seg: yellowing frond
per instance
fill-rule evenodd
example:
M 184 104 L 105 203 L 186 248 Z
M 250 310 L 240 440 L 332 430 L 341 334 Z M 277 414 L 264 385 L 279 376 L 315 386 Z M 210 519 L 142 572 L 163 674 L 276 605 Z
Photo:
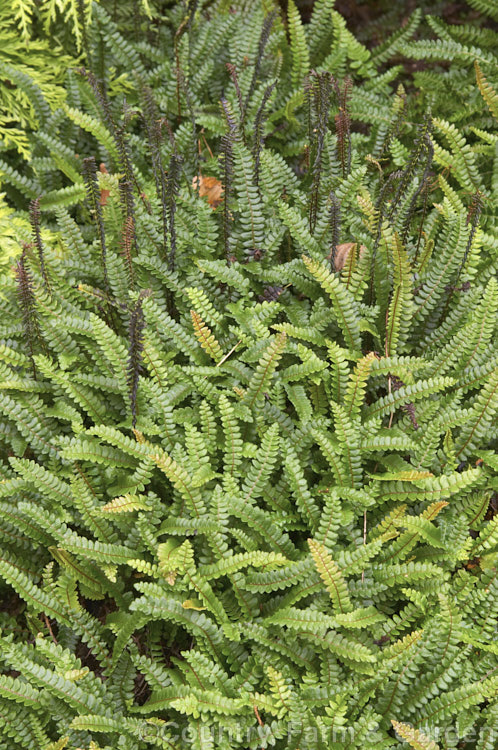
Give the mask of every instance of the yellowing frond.
M 390 720 L 395 730 L 410 746 L 414 750 L 439 750 L 439 745 L 438 745 L 419 730 L 416 729 L 407 724 L 393 720 Z
M 200 315 L 193 310 L 190 311 L 195 335 L 200 345 L 213 360 L 217 362 L 223 357 L 223 352 L 218 342 L 208 326 L 202 319 Z

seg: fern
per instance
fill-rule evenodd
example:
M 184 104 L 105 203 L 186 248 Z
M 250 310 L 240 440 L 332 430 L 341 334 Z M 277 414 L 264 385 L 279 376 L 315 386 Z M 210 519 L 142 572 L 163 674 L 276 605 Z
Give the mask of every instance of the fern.
M 482 96 L 495 119 L 498 119 L 498 95 L 490 84 L 483 75 L 477 60 L 474 63 L 476 74 L 477 83 Z
M 304 29 L 294 0 L 290 0 L 288 6 L 288 16 L 290 40 L 290 49 L 292 57 L 292 66 L 291 79 L 294 86 L 300 85 L 309 70 L 309 54 Z
M 394 720 L 390 720 L 395 730 L 401 737 L 407 741 L 410 746 L 416 750 L 438 750 L 439 746 L 420 731 L 409 726 L 409 725 Z
M 284 15 L 273 2 L 154 3 L 137 3 L 48 2 L 41 7 L 27 0 L 13 4 L 0 55 L 7 115 L 0 123 L 2 265 L 0 279 L 0 575 L 2 588 L 0 698 L 1 748 L 144 750 L 148 747 L 337 749 L 469 747 L 490 750 L 497 744 L 495 620 L 498 612 L 496 490 L 496 194 L 498 163 L 492 117 L 496 35 L 480 18 L 456 25 L 422 13 L 435 11 L 425 0 L 403 26 L 397 6 L 355 34 L 330 0 L 317 1 L 309 26 L 291 0 Z M 61 71 L 76 66 L 75 54 L 85 61 L 85 74 Z M 489 2 L 470 2 L 493 17 Z

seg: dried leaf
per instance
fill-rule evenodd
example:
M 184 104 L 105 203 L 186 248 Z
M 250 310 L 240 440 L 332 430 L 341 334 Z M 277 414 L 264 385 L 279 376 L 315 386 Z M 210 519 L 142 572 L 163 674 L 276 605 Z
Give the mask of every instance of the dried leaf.
M 111 190 L 104 189 L 100 189 L 100 205 L 104 207 L 107 203 L 107 200 L 110 195 Z M 100 173 L 105 174 L 109 174 L 105 164 L 101 163 L 99 166 Z
M 214 177 L 208 176 L 203 176 L 201 173 L 198 177 L 194 177 L 192 183 L 193 188 L 198 191 L 200 197 L 207 197 L 210 206 L 214 209 L 220 205 L 223 199 L 222 200 L 223 187 L 221 182 Z
M 337 244 L 335 255 L 334 265 L 334 269 L 336 272 L 342 270 L 351 251 L 356 247 L 357 243 L 352 242 Z M 366 248 L 364 245 L 360 245 L 360 256 L 361 258 Z M 331 259 L 331 254 L 329 254 L 328 259 Z

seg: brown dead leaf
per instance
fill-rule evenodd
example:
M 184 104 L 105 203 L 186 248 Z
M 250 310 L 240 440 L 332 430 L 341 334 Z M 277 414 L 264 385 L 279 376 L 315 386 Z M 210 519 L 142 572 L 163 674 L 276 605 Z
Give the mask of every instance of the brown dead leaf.
M 214 209 L 220 205 L 223 199 L 222 200 L 223 187 L 221 182 L 214 177 L 201 175 L 194 177 L 192 183 L 193 188 L 198 191 L 200 197 L 207 197 L 210 206 Z
M 110 195 L 110 190 L 102 189 L 100 191 L 100 204 L 101 206 L 105 206 L 107 204 L 107 200 Z M 99 171 L 103 174 L 108 174 L 108 171 L 105 164 L 101 163 L 99 166 Z
M 357 243 L 351 242 L 346 243 L 337 244 L 334 262 L 334 269 L 336 272 L 342 270 L 350 253 L 352 249 L 356 247 Z M 364 245 L 361 244 L 359 254 L 361 258 L 365 250 L 366 249 Z M 327 256 L 330 261 L 332 253 Z

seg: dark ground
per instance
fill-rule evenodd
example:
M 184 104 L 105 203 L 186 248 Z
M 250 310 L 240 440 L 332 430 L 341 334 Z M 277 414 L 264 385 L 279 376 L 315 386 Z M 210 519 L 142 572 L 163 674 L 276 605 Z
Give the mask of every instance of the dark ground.
M 336 0 L 335 8 L 346 19 L 349 29 L 360 39 L 368 26 L 370 32 L 378 20 L 388 21 L 388 26 L 394 27 L 408 17 L 419 6 L 424 12 L 439 16 L 448 23 L 478 22 L 482 15 L 462 0 L 393 0 L 353 0 Z M 309 20 L 315 0 L 295 0 L 305 22 Z M 285 11 L 287 4 L 287 0 L 278 0 Z M 370 35 L 369 41 L 375 44 L 375 39 Z

